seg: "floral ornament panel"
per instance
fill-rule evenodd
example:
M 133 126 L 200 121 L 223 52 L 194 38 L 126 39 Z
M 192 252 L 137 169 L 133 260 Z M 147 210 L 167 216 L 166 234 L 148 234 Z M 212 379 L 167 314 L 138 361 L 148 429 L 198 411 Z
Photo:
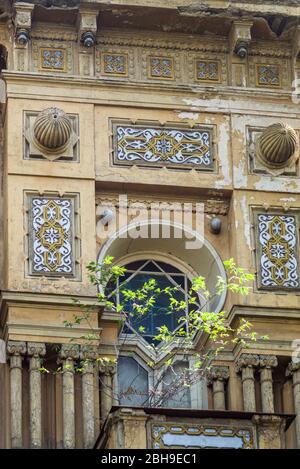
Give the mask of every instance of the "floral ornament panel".
M 127 54 L 104 53 L 102 57 L 103 65 L 103 72 L 105 75 L 122 76 L 128 76 L 128 58 Z
M 225 449 L 249 449 L 254 447 L 252 431 L 247 429 L 223 426 L 217 426 L 170 424 L 165 424 L 161 425 L 152 425 L 152 449 L 159 449 L 206 448 Z
M 149 57 L 149 78 L 166 79 L 174 79 L 174 62 L 173 58 L 163 57 Z
M 261 286 L 265 288 L 288 288 L 292 289 L 299 288 L 299 276 L 297 254 L 297 226 L 296 217 L 292 215 L 258 214 L 258 225 L 260 248 L 260 268 Z
M 257 86 L 276 87 L 280 87 L 281 85 L 280 69 L 279 66 L 275 65 L 269 65 L 257 64 L 256 67 L 256 72 Z
M 73 239 L 72 228 L 74 212 L 73 199 L 61 198 L 33 197 L 31 205 L 32 224 L 31 228 L 32 232 L 31 273 L 34 274 L 60 276 L 73 276 L 74 272 L 73 251 Z
M 196 63 L 196 79 L 197 81 L 206 82 L 220 82 L 221 79 L 220 74 L 220 64 L 218 61 L 214 61 L 196 60 L 195 65 Z
M 65 50 L 63 49 L 42 48 L 40 49 L 41 59 L 41 64 L 40 68 L 46 70 L 51 70 L 64 71 L 66 67 Z
M 196 167 L 200 169 L 213 170 L 212 139 L 211 131 L 207 129 L 180 129 L 158 128 L 155 127 L 147 128 L 136 126 L 114 125 L 113 131 L 114 139 L 114 162 L 118 164 L 157 165 L 155 166 L 168 165 L 183 167 Z

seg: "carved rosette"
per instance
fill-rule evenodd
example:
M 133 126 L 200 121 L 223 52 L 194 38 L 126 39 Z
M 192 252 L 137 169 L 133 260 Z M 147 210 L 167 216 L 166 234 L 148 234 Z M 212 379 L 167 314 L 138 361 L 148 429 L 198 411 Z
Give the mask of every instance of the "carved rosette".
M 294 163 L 298 156 L 298 136 L 294 129 L 288 125 L 283 123 L 275 123 L 264 130 L 257 141 L 257 157 L 264 165 L 275 170 L 285 168 Z
M 33 128 L 33 137 L 35 145 L 42 150 L 51 153 L 64 152 L 70 141 L 72 134 L 72 124 L 69 118 L 64 111 L 58 108 L 48 108 L 39 113 L 35 121 Z

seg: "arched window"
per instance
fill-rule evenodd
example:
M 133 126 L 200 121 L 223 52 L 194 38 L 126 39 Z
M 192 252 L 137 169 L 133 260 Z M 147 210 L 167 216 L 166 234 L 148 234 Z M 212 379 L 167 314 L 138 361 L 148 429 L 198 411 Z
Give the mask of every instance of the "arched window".
M 112 283 L 109 284 L 106 291 L 107 298 L 117 304 L 122 304 L 123 308 L 126 313 L 126 321 L 123 326 L 122 334 L 137 334 L 144 338 L 147 342 L 152 343 L 156 341 L 155 337 L 159 332 L 159 328 L 164 325 L 170 330 L 174 331 L 181 326 L 180 318 L 185 314 L 188 315 L 188 304 L 185 310 L 173 311 L 170 307 L 170 298 L 167 293 L 163 293 L 156 296 L 154 305 L 143 315 L 131 312 L 131 305 L 129 301 L 126 301 L 122 294 L 122 289 L 135 291 L 141 289 L 143 285 L 151 280 L 155 280 L 155 288 L 162 290 L 168 288 L 172 289 L 172 295 L 178 302 L 183 301 L 188 303 L 189 293 L 191 286 L 191 282 L 187 275 L 174 266 L 165 262 L 152 259 L 143 259 L 125 265 L 126 269 L 126 274 L 118 279 L 116 284 Z
M 109 283 L 105 291 L 109 300 L 124 307 L 126 320 L 121 326 L 118 348 L 118 371 L 115 383 L 115 391 L 121 405 L 135 406 L 175 407 L 204 409 L 208 407 L 207 386 L 204 378 L 198 381 L 188 378 L 193 373 L 195 357 L 178 348 L 171 366 L 165 364 L 164 344 L 156 342 L 157 328 L 164 324 L 173 330 L 180 326 L 180 317 L 189 313 L 187 309 L 178 313 L 168 309 L 168 300 L 162 294 L 144 316 L 131 313 L 130 304 L 122 296 L 122 282 L 126 290 L 138 290 L 147 280 L 154 279 L 159 288 L 178 287 L 177 291 L 173 293 L 177 300 L 188 300 L 192 277 L 202 276 L 206 278 L 207 289 L 212 293 L 210 299 L 199 297 L 199 308 L 218 312 L 222 310 L 226 296 L 225 292 L 220 295 L 216 295 L 216 280 L 218 276 L 225 279 L 226 275 L 222 261 L 212 245 L 197 232 L 190 233 L 187 226 L 186 231 L 194 236 L 198 242 L 194 249 L 187 248 L 185 237 L 179 238 L 171 231 L 180 227 L 174 222 L 161 220 L 148 220 L 148 224 L 158 236 L 150 239 L 136 236 L 136 224 L 132 223 L 121 228 L 106 239 L 101 248 L 98 259 L 100 265 L 108 255 L 113 257 L 117 265 L 125 266 L 127 270 L 125 277 L 120 278 L 116 284 Z M 171 237 L 164 237 L 162 228 L 170 227 Z M 153 400 L 153 388 L 157 394 Z M 198 335 L 195 339 L 195 346 L 197 346 Z
M 142 258 L 129 263 L 125 263 L 126 273 L 116 281 L 108 284 L 106 290 L 106 295 L 108 299 L 116 304 L 121 304 L 126 313 L 126 320 L 122 327 L 120 334 L 120 354 L 118 360 L 118 396 L 120 405 L 137 406 L 154 406 L 179 408 L 202 407 L 206 405 L 201 386 L 195 390 L 190 386 L 184 386 L 184 377 L 188 375 L 189 363 L 187 359 L 177 359 L 171 367 L 164 370 L 164 366 L 155 370 L 148 366 L 146 357 L 142 358 L 132 346 L 134 342 L 140 344 L 140 348 L 147 354 L 147 342 L 155 345 L 159 345 L 155 337 L 158 333 L 158 328 L 165 324 L 172 332 L 182 326 L 182 317 L 188 314 L 188 301 L 191 284 L 191 280 L 187 274 L 173 264 L 153 258 L 148 259 Z M 167 288 L 174 288 L 173 297 L 178 301 L 184 301 L 187 306 L 185 311 L 173 311 L 170 306 L 170 300 L 167 294 L 157 295 L 155 304 L 144 314 L 131 314 L 131 304 L 122 297 L 122 289 L 135 291 L 141 289 L 146 282 L 155 279 L 156 288 L 163 290 Z M 199 297 L 199 308 L 204 300 Z

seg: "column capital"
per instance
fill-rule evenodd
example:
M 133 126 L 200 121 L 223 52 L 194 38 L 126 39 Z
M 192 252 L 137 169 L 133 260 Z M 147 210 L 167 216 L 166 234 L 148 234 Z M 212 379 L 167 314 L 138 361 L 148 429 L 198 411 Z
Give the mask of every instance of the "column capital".
M 298 362 L 290 362 L 286 370 L 286 376 L 289 377 L 290 377 L 295 373 L 299 371 L 300 371 L 300 361 Z
M 36 358 L 45 356 L 46 352 L 46 348 L 45 343 L 29 342 L 27 344 L 27 354 L 32 357 L 34 357 Z
M 99 348 L 96 346 L 89 345 L 85 345 L 80 347 L 80 358 L 84 360 L 92 360 L 94 361 L 98 359 L 99 357 Z
M 212 366 L 208 371 L 207 373 L 208 385 L 212 385 L 213 381 L 227 381 L 229 378 L 229 367 L 225 366 Z
M 66 360 L 69 359 L 75 360 L 79 358 L 80 354 L 79 353 L 79 345 L 73 344 L 62 344 L 59 354 L 60 359 Z
M 267 368 L 269 369 L 274 368 L 278 366 L 278 361 L 276 356 L 272 355 L 261 355 L 259 358 L 259 367 L 262 368 Z
M 109 362 L 100 362 L 99 365 L 99 372 L 102 374 L 111 376 L 115 374 L 117 369 L 116 364 L 116 363 L 107 361 Z
M 239 358 L 236 363 L 236 369 L 237 373 L 240 373 L 241 372 L 243 368 L 254 368 L 258 367 L 259 363 L 259 356 L 255 354 L 242 354 Z
M 20 355 L 25 355 L 26 351 L 26 344 L 25 342 L 13 341 L 9 341 L 7 344 L 7 352 L 11 355 L 19 356 Z

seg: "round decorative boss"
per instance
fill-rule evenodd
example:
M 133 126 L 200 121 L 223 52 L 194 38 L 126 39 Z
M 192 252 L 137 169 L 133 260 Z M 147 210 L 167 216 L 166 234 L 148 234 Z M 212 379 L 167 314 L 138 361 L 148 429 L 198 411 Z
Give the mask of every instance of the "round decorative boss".
M 69 143 L 72 133 L 72 124 L 69 118 L 64 111 L 58 108 L 49 108 L 40 112 L 36 118 L 33 129 L 34 139 L 37 144 L 49 152 L 56 152 L 64 150 Z
M 294 157 L 298 146 L 298 136 L 294 129 L 288 125 L 283 123 L 275 123 L 264 130 L 258 139 L 257 146 L 258 156 L 265 165 L 276 168 L 280 168 L 289 165 Z

